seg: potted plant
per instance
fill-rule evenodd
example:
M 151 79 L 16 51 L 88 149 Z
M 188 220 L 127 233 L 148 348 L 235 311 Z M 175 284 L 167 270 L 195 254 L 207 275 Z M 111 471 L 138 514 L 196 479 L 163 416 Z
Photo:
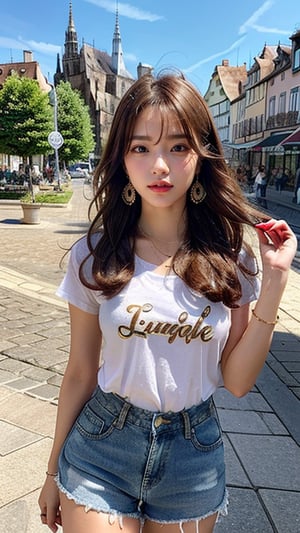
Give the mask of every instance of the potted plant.
M 21 221 L 25 224 L 40 224 L 40 210 L 41 204 L 35 201 L 35 193 L 32 186 L 32 191 L 29 190 L 26 194 L 21 197 L 20 202 L 23 212 L 23 217 Z

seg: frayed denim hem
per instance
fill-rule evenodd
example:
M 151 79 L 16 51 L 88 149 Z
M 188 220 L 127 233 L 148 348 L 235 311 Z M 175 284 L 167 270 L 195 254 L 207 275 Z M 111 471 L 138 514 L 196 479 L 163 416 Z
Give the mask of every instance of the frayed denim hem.
M 108 524 L 113 525 L 117 519 L 119 524 L 120 529 L 123 529 L 123 518 L 133 518 L 141 521 L 140 513 L 123 513 L 116 510 L 104 508 L 97 507 L 93 505 L 85 504 L 87 503 L 69 492 L 65 488 L 61 483 L 58 476 L 56 476 L 55 480 L 58 488 L 62 494 L 63 494 L 70 500 L 74 501 L 75 504 L 84 507 L 85 512 L 94 511 L 100 513 L 106 514 L 108 517 Z
M 132 518 L 138 520 L 140 523 L 140 533 L 141 533 L 145 522 L 147 520 L 163 525 L 164 524 L 178 524 L 180 533 L 184 533 L 184 523 L 195 522 L 196 529 L 196 533 L 200 533 L 199 528 L 199 522 L 217 513 L 216 524 L 220 521 L 221 516 L 227 516 L 228 512 L 229 497 L 227 489 L 225 489 L 224 497 L 220 505 L 216 509 L 211 511 L 204 515 L 196 517 L 190 518 L 171 520 L 160 520 L 147 515 L 148 514 L 134 513 L 125 513 L 115 510 L 109 510 L 98 507 L 98 508 L 92 505 L 87 505 L 86 502 L 82 501 L 78 498 L 67 491 L 61 483 L 59 479 L 59 475 L 57 475 L 55 479 L 58 488 L 68 499 L 73 501 L 77 505 L 84 507 L 85 512 L 93 511 L 106 514 L 108 517 L 108 524 L 113 525 L 117 519 L 120 529 L 123 529 L 123 518 Z
M 184 533 L 183 526 L 186 523 L 192 522 L 196 522 L 196 529 L 197 533 L 198 533 L 199 524 L 198 523 L 207 518 L 217 513 L 217 519 L 216 521 L 217 523 L 222 515 L 224 517 L 228 515 L 228 511 L 229 497 L 227 489 L 225 489 L 224 497 L 220 505 L 215 509 L 203 515 L 191 518 L 180 519 L 172 520 L 161 520 L 151 517 L 144 513 L 142 516 L 143 521 L 148 520 L 161 524 L 161 525 L 166 524 L 174 524 L 178 523 L 181 533 Z

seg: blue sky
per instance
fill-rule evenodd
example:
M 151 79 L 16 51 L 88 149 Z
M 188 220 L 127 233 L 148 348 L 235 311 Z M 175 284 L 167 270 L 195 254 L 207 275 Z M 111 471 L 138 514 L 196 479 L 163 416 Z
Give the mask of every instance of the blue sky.
M 265 43 L 271 45 L 290 44 L 290 35 L 300 28 L 299 0 L 215 0 L 211 1 L 193 0 L 130 0 L 118 2 L 120 28 L 125 62 L 127 68 L 136 78 L 136 66 L 140 62 L 152 65 L 158 71 L 164 68 L 174 67 L 183 71 L 200 90 L 204 94 L 207 89 L 214 67 L 225 59 L 229 59 L 231 65 L 241 65 L 245 62 L 248 68 L 253 62 L 253 57 L 261 52 Z M 24 49 L 33 51 L 34 59 L 38 61 L 45 76 L 52 82 L 56 66 L 56 53 L 62 55 L 66 28 L 68 23 L 69 0 L 10 0 L 1 6 L 0 46 L 0 63 L 15 61 L 22 61 Z M 79 42 L 85 41 L 111 54 L 112 40 L 115 22 L 116 0 L 73 0 L 73 14 Z

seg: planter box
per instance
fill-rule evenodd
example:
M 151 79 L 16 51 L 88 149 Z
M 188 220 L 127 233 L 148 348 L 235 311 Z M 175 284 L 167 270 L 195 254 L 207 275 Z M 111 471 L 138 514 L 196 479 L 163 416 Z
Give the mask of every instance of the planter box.
M 23 216 L 22 223 L 27 224 L 40 224 L 40 204 L 28 203 L 22 203 L 21 201 L 21 206 L 23 210 Z

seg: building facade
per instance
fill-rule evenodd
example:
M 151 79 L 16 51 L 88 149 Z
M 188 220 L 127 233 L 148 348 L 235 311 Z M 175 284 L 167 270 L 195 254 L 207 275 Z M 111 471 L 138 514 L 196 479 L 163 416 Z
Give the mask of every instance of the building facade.
M 260 164 L 264 164 L 269 172 L 274 168 L 284 167 L 288 172 L 290 178 L 289 183 L 292 188 L 296 170 L 300 164 L 300 29 L 290 37 L 292 42 L 291 46 L 278 45 L 273 47 L 265 45 L 260 55 L 254 58 L 254 62 L 247 72 L 246 80 L 237 82 L 238 95 L 230 101 L 230 124 L 228 141 L 223 138 L 223 128 L 219 128 L 219 123 L 216 121 L 222 141 L 227 149 L 225 153 L 232 167 L 236 167 L 242 164 L 255 168 Z M 214 116 L 214 102 L 206 99 Z
M 224 148 L 225 155 L 227 158 L 227 146 L 231 138 L 231 118 L 230 113 L 231 103 L 239 94 L 241 84 L 246 80 L 247 76 L 246 65 L 239 66 L 235 67 L 230 65 L 228 60 L 224 59 L 221 65 L 216 66 L 209 83 L 209 86 L 204 96 L 204 98 L 208 105 L 213 116 Z

